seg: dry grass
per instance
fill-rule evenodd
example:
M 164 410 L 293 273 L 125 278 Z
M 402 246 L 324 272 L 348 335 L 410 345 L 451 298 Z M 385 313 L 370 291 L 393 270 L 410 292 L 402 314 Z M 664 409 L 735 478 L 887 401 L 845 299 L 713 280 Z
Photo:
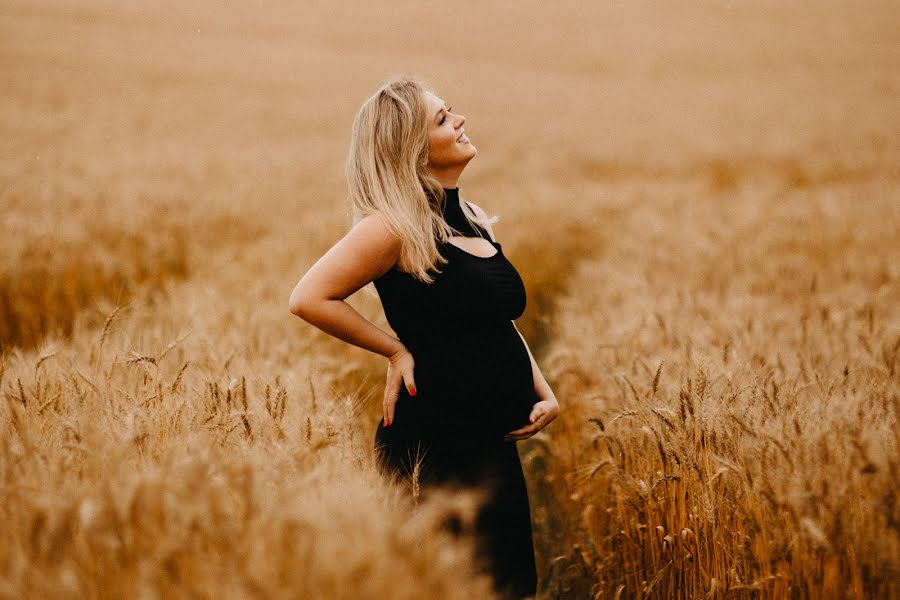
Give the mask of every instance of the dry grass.
M 542 598 L 889 597 L 898 595 L 897 401 L 900 328 L 897 102 L 898 45 L 891 2 L 794 7 L 777 3 L 629 3 L 436 6 L 374 7 L 177 4 L 122 5 L 97 0 L 72 6 L 42 1 L 10 3 L 0 20 L 0 440 L 0 597 L 490 597 L 489 582 L 477 573 L 468 539 L 448 537 L 443 523 L 471 524 L 477 495 L 421 494 L 413 480 L 394 487 L 376 476 L 372 451 L 385 365 L 382 358 L 347 346 L 288 315 L 286 298 L 298 276 L 347 230 L 349 215 L 341 169 L 353 113 L 380 78 L 398 71 L 420 72 L 462 113 L 479 153 L 460 185 L 470 199 L 501 218 L 494 231 L 526 282 L 530 302 L 520 325 L 564 409 L 550 429 L 520 445 L 532 504 Z M 377 298 L 358 293 L 349 300 L 364 315 L 387 330 Z

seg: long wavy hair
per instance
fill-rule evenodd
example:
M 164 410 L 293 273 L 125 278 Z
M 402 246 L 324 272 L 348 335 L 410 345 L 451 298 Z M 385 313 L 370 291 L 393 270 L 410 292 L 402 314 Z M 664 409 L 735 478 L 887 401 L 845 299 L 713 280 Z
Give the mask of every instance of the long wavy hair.
M 418 77 L 399 74 L 388 79 L 363 103 L 353 122 L 349 155 L 345 166 L 352 206 L 353 226 L 370 214 L 378 213 L 391 231 L 402 240 L 402 248 L 397 267 L 420 281 L 430 284 L 435 280 L 429 272 L 441 273 L 439 266 L 446 265 L 447 259 L 439 253 L 438 243 L 446 243 L 450 236 L 463 234 L 447 224 L 442 215 L 446 197 L 441 184 L 428 170 L 427 106 L 424 96 L 427 87 Z M 483 226 L 497 221 L 497 217 L 483 221 L 463 202 L 463 213 L 470 222 Z

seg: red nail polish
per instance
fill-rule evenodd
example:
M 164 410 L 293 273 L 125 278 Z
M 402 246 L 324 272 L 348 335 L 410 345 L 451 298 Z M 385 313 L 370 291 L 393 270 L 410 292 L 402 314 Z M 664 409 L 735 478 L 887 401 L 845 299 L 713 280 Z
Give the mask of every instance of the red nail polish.
M 416 390 L 414 387 L 410 392 L 411 396 L 415 397 L 416 395 Z

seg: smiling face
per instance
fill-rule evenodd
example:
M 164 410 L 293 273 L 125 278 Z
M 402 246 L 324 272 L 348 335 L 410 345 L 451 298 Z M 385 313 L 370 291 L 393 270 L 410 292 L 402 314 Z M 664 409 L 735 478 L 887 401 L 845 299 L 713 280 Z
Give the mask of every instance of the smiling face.
M 457 187 L 456 180 L 468 163 L 478 153 L 476 148 L 469 140 L 464 129 L 465 117 L 451 112 L 451 107 L 446 105 L 444 101 L 433 93 L 427 91 L 423 94 L 427 105 L 428 127 L 428 142 L 429 146 L 428 167 L 432 174 L 447 188 Z

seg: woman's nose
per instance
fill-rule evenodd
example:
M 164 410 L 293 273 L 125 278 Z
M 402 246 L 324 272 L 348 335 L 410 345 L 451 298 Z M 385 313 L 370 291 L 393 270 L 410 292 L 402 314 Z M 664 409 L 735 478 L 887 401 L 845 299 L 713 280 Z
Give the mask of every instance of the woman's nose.
M 466 119 L 465 116 L 461 115 L 457 115 L 458 121 L 457 127 L 461 127 L 465 122 Z

